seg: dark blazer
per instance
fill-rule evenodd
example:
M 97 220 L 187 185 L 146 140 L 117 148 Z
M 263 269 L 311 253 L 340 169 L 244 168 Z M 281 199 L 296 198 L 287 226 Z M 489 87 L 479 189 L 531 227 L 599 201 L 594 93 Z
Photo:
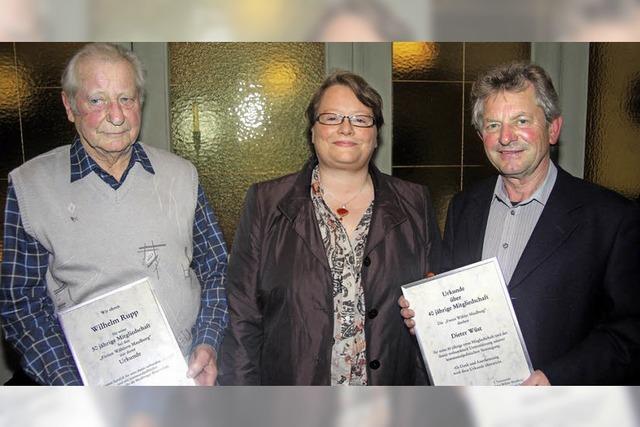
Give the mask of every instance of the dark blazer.
M 330 384 L 331 355 L 334 314 L 330 269 L 310 198 L 311 173 L 314 165 L 309 162 L 301 172 L 251 186 L 247 194 L 244 209 L 232 248 L 226 284 L 230 317 L 230 323 L 223 342 L 220 380 L 222 384 L 278 384 L 289 385 Z M 397 304 L 402 285 L 422 278 L 427 272 L 435 269 L 441 243 L 429 194 L 425 187 L 382 174 L 374 167 L 370 167 L 376 197 L 363 261 L 362 276 L 366 309 L 365 329 L 368 380 L 370 385 L 409 384 L 425 380 L 424 368 L 419 369 L 420 361 L 417 344 L 404 325 Z
M 546 205 L 508 285 L 512 301 L 534 368 L 542 370 L 553 384 L 624 384 L 638 381 L 640 328 L 640 217 L 637 205 L 614 192 L 575 178 L 558 168 L 557 180 Z M 455 196 L 449 207 L 443 247 L 443 271 L 481 260 L 484 237 L 496 176 Z

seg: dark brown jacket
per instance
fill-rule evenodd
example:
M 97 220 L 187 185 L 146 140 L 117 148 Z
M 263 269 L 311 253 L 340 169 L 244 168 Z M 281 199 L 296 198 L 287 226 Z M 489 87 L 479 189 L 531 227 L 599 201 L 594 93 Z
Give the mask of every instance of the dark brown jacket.
M 334 315 L 330 271 L 310 197 L 312 163 L 308 163 L 301 172 L 251 186 L 247 193 L 244 209 L 235 238 L 230 259 L 227 284 L 230 324 L 223 343 L 220 380 L 222 384 L 272 384 L 293 385 L 330 384 L 331 351 Z M 416 342 L 410 335 L 401 318 L 397 301 L 401 293 L 400 286 L 419 279 L 436 267 L 440 251 L 440 239 L 429 194 L 425 187 L 388 176 L 371 167 L 375 193 L 373 213 L 363 263 L 362 280 L 365 296 L 366 313 L 365 328 L 369 385 L 413 384 L 425 380 Z

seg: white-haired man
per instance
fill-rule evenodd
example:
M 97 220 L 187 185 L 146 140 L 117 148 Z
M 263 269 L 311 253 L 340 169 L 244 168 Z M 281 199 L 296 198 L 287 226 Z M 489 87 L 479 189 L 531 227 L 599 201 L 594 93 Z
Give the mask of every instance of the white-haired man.
M 224 284 L 227 262 L 227 251 L 215 216 L 198 181 L 197 171 L 190 163 L 172 154 L 138 142 L 144 93 L 144 74 L 142 64 L 133 53 L 116 45 L 97 43 L 84 46 L 68 63 L 62 78 L 62 99 L 69 121 L 73 122 L 78 134 L 72 145 L 62 146 L 29 161 L 10 173 L 5 219 L 4 254 L 0 292 L 0 314 L 6 339 L 19 353 L 24 371 L 39 384 L 82 384 L 55 312 L 145 276 L 149 277 L 183 353 L 190 356 L 188 375 L 201 385 L 213 385 L 217 376 L 216 354 L 228 318 Z

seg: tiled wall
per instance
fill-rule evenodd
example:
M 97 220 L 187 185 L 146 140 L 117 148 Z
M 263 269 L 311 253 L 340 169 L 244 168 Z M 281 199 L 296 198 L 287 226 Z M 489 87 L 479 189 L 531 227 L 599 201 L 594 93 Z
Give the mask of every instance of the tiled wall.
M 530 55 L 530 43 L 394 43 L 393 83 L 394 87 L 393 174 L 403 178 L 427 184 L 430 188 L 436 203 L 439 221 L 443 224 L 447 205 L 453 194 L 475 180 L 492 173 L 491 167 L 487 165 L 480 142 L 469 121 L 469 94 L 471 83 L 479 71 L 490 65 L 517 58 L 526 60 Z M 73 125 L 67 121 L 60 98 L 59 78 L 65 62 L 82 43 L 0 43 L 0 206 L 4 207 L 8 172 L 25 161 L 58 145 L 69 143 L 74 134 Z M 585 167 L 585 178 L 619 191 L 629 197 L 638 197 L 640 190 L 638 141 L 639 137 L 637 62 L 629 58 L 640 58 L 640 44 L 591 44 L 588 118 Z M 180 155 L 186 155 L 191 149 L 183 139 L 175 139 Z M 232 197 L 237 205 L 231 211 L 232 216 L 237 214 L 242 196 L 242 190 Z M 290 112 L 303 104 L 292 105 L 283 114 L 293 121 L 301 118 Z M 172 115 L 172 121 L 182 120 L 188 129 L 191 118 L 187 111 L 186 116 Z M 256 180 L 280 173 L 281 169 L 257 173 Z M 202 140 L 206 147 L 209 131 L 204 122 Z M 302 161 L 305 152 L 294 154 L 296 165 Z M 320 76 L 313 73 L 306 82 L 317 82 Z M 225 220 L 227 235 L 233 226 L 232 220 Z M 228 73 L 221 76 L 233 74 L 236 69 L 228 67 Z M 181 135 L 174 126 L 174 137 Z M 275 136 L 268 136 L 276 147 Z M 260 50 L 260 45 L 253 45 L 254 49 Z M 281 72 L 288 73 L 293 69 L 285 69 Z M 217 182 L 212 176 L 208 181 Z
M 57 146 L 70 143 L 76 133 L 72 123 L 68 122 L 60 97 L 60 77 L 63 69 L 70 56 L 83 44 L 79 43 L 0 43 L 0 203 L 4 212 L 8 173 L 14 168 L 26 161 Z M 0 255 L 2 252 L 2 244 L 0 240 Z
M 640 43 L 591 43 L 589 55 L 589 77 L 586 142 L 585 147 L 585 179 L 615 190 L 628 197 L 635 199 L 640 197 L 640 135 Z
M 471 125 L 469 97 L 471 86 L 478 73 L 493 65 L 516 59 L 530 59 L 530 43 L 466 43 L 398 42 L 393 45 L 393 174 L 401 178 L 427 185 L 433 196 L 439 223 L 443 228 L 448 204 L 453 195 L 474 181 L 493 173 L 493 169 L 487 161 L 479 138 Z
M 228 246 L 232 244 L 247 188 L 253 183 L 273 178 L 297 171 L 309 157 L 304 131 L 306 123 L 304 112 L 313 93 L 323 80 L 325 72 L 324 44 L 319 43 L 169 43 L 170 69 L 170 103 L 172 148 L 175 153 L 191 161 L 198 170 L 201 183 L 217 215 Z

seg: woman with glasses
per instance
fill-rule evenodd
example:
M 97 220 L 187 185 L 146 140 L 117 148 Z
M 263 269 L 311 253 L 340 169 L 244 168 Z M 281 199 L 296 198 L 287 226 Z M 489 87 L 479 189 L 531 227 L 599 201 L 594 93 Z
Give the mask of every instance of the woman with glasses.
M 401 293 L 400 286 L 422 278 L 429 271 L 435 270 L 440 248 L 440 238 L 427 188 L 382 174 L 371 161 L 380 140 L 380 129 L 383 123 L 381 96 L 360 76 L 347 72 L 336 72 L 328 77 L 313 96 L 306 111 L 308 140 L 313 155 L 300 172 L 250 187 L 234 242 L 228 271 L 227 288 L 230 322 L 223 344 L 221 383 L 226 384 L 272 384 L 305 385 L 318 384 L 383 385 L 420 383 L 426 377 L 416 344 L 404 326 L 396 302 Z

